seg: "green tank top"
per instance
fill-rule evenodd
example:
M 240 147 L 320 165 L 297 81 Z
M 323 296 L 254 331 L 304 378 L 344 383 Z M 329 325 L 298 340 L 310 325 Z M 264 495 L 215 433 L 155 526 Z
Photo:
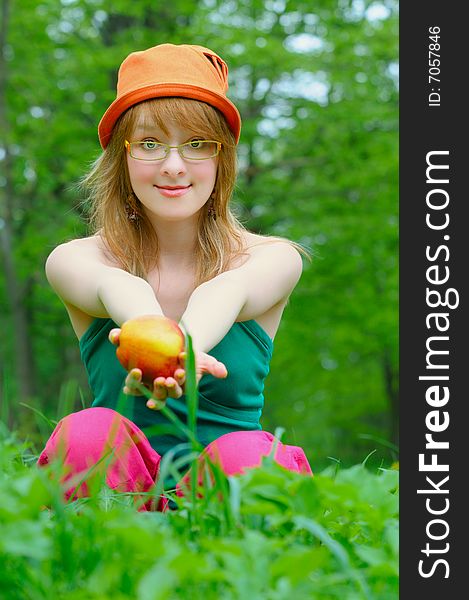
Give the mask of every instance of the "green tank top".
M 234 323 L 223 339 L 209 353 L 226 365 L 228 372 L 227 379 L 217 379 L 210 375 L 204 375 L 198 384 L 199 402 L 197 417 L 197 438 L 205 446 L 218 437 L 229 432 L 244 430 L 262 430 L 260 422 L 264 401 L 264 381 L 268 373 L 274 344 L 263 328 L 254 320 Z M 161 412 L 148 409 L 146 405 L 147 398 L 140 396 L 127 396 L 122 393 L 126 372 L 117 360 L 115 347 L 108 339 L 109 330 L 118 326 L 110 319 L 95 318 L 79 342 L 82 360 L 85 366 L 94 399 L 91 406 L 102 406 L 116 410 L 134 422 L 147 436 L 152 447 L 162 456 L 170 450 L 187 441 Z M 186 399 L 183 395 L 180 399 L 167 399 L 167 405 L 186 425 L 187 421 L 187 408 Z M 173 482 L 166 482 L 166 488 Z

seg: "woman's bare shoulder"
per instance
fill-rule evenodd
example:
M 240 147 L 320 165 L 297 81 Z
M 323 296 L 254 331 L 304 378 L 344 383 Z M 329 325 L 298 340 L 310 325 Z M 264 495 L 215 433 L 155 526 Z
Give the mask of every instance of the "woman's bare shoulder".
M 283 244 L 287 246 L 293 247 L 294 245 L 289 239 L 276 236 L 272 236 L 266 235 L 256 234 L 252 232 L 243 232 L 244 244 L 245 250 L 249 255 L 258 248 L 273 245 Z
M 103 265 L 115 267 L 118 266 L 117 261 L 113 259 L 105 245 L 104 241 L 99 234 L 89 236 L 70 240 L 59 245 L 53 250 L 51 254 L 60 254 L 65 256 L 80 253 L 81 256 L 85 256 L 103 264 Z
M 246 230 L 242 232 L 242 245 L 243 251 L 232 258 L 230 269 L 234 269 L 243 265 L 261 249 L 269 247 L 277 247 L 282 244 L 285 248 L 285 251 L 289 254 L 298 254 L 293 245 L 288 239 L 276 236 L 270 236 L 258 234 Z
M 88 237 L 73 239 L 57 246 L 51 253 L 46 261 L 45 270 L 48 282 L 63 302 L 68 312 L 74 330 L 78 338 L 85 332 L 95 317 L 108 317 L 108 312 L 103 307 L 99 294 L 99 286 L 105 276 L 112 268 L 118 266 L 108 257 L 100 236 L 94 235 Z

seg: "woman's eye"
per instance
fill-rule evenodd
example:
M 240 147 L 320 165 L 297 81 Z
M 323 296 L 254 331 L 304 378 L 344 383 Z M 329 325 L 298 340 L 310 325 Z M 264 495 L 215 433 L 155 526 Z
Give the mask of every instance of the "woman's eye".
M 194 149 L 201 148 L 203 145 L 203 141 L 201 140 L 193 140 L 189 142 L 191 148 L 196 148 Z
M 158 144 L 156 141 L 152 140 L 145 140 L 141 142 L 142 147 L 146 150 L 151 150 L 155 149 L 158 145 Z

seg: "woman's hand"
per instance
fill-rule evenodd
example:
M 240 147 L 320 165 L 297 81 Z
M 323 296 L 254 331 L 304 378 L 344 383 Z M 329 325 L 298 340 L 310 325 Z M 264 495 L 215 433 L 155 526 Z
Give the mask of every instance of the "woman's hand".
M 187 353 L 183 352 L 178 357 L 180 366 L 175 371 L 172 377 L 157 377 L 153 382 L 153 387 L 142 383 L 142 373 L 141 369 L 135 368 L 128 373 L 123 390 L 126 395 L 143 395 L 137 385 L 144 385 L 160 403 L 155 402 L 153 399 L 149 399 L 146 406 L 151 409 L 157 409 L 161 408 L 161 402 L 165 402 L 168 397 L 173 398 L 178 398 L 183 395 L 186 376 L 184 365 Z M 197 384 L 203 375 L 208 373 L 217 378 L 225 378 L 228 374 L 225 365 L 207 353 L 195 351 L 196 378 Z M 120 328 L 114 328 L 109 334 L 109 340 L 118 347 L 119 343 Z

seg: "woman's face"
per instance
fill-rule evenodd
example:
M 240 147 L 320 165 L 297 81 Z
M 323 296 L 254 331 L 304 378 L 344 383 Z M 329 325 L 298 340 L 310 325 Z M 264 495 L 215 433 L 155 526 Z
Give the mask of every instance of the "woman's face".
M 187 160 L 181 157 L 177 149 L 173 147 L 166 158 L 158 161 L 145 161 L 136 159 L 127 154 L 127 161 L 130 179 L 134 193 L 140 201 L 148 217 L 174 221 L 186 219 L 195 216 L 205 204 L 209 198 L 215 185 L 217 169 L 217 157 L 201 160 Z M 176 146 L 202 137 L 171 123 L 166 126 L 170 135 L 166 135 L 157 126 L 137 125 L 129 141 L 134 142 L 146 140 L 164 143 Z

